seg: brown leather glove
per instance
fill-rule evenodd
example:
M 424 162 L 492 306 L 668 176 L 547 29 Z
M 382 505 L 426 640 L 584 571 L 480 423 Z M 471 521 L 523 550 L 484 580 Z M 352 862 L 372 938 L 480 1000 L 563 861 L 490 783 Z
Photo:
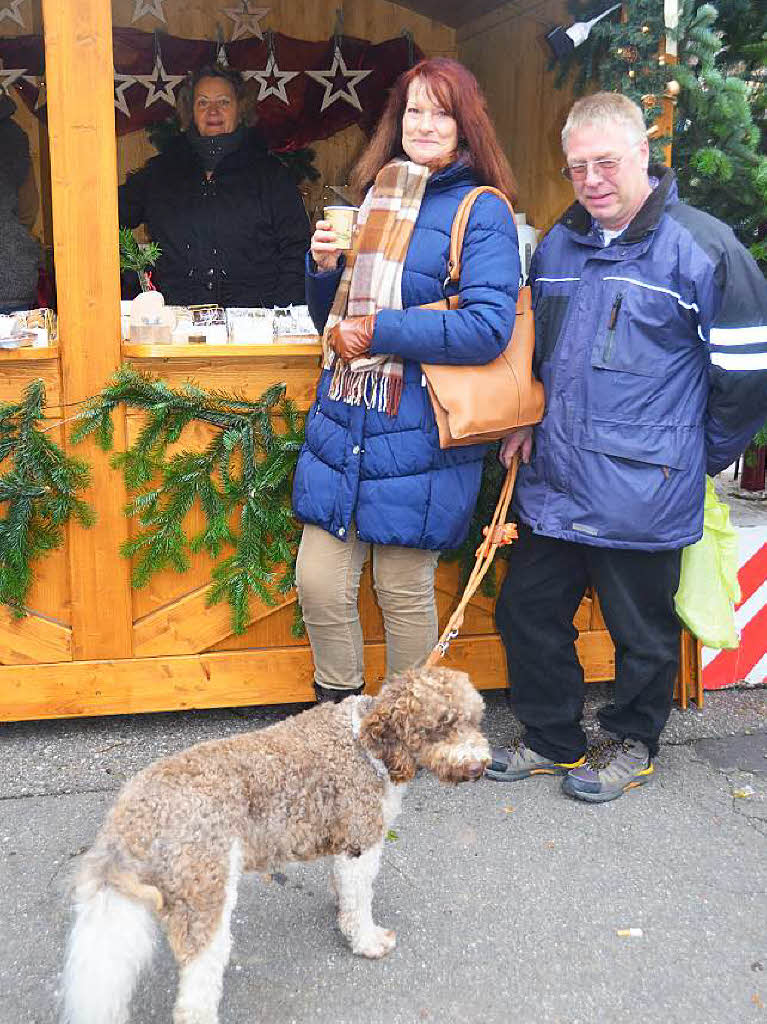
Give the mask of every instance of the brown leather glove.
M 349 361 L 369 353 L 371 347 L 375 324 L 375 314 L 370 314 L 362 317 L 353 317 L 344 319 L 331 329 L 328 336 L 329 343 L 337 354 L 344 360 Z

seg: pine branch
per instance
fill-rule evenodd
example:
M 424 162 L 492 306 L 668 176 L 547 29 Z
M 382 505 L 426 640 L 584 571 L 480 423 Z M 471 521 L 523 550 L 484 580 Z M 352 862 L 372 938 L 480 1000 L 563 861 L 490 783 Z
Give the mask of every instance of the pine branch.
M 285 397 L 285 384 L 273 384 L 256 401 L 218 391 L 206 391 L 190 381 L 177 391 L 148 374 L 123 365 L 106 388 L 84 409 L 72 439 L 81 439 L 93 433 L 111 441 L 111 414 L 120 404 L 145 413 L 147 417 L 132 446 L 112 457 L 112 464 L 122 472 L 132 498 L 125 511 L 141 525 L 137 532 L 122 548 L 124 556 L 134 559 L 132 580 L 135 587 L 146 586 L 155 573 L 171 569 L 182 572 L 188 567 L 191 555 L 205 550 L 216 561 L 208 602 L 229 601 L 235 633 L 247 628 L 251 596 L 271 605 L 295 583 L 295 557 L 301 530 L 291 511 L 292 476 L 303 439 L 303 418 Z M 215 434 L 202 452 L 169 450 L 183 441 L 185 429 L 196 421 L 212 427 Z M 192 537 L 188 536 L 184 524 L 191 509 L 199 508 L 205 523 Z
M 145 271 L 156 263 L 162 251 L 156 243 L 151 242 L 144 246 L 140 245 L 136 240 L 131 229 L 126 227 L 119 227 L 119 243 L 120 265 L 121 270 L 133 271 L 139 273 Z
M 95 511 L 79 496 L 90 484 L 90 470 L 84 462 L 67 456 L 39 426 L 45 417 L 45 389 L 43 381 L 38 379 L 28 385 L 20 403 L 0 406 L 0 463 L 10 460 L 11 468 L 0 477 L 0 502 L 6 515 L 0 519 L 0 601 L 8 606 L 16 617 L 26 616 L 26 600 L 34 579 L 33 563 L 62 544 L 65 525 L 73 519 L 86 528 L 95 522 Z

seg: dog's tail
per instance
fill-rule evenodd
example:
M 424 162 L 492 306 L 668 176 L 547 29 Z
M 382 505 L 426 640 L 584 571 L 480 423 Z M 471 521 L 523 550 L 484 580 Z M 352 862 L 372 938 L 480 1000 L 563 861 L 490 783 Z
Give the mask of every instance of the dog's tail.
M 133 871 L 118 869 L 115 858 L 103 850 L 94 849 L 85 859 L 75 888 L 75 921 L 70 935 L 63 975 L 62 996 L 62 1024 L 126 1024 L 132 994 L 140 972 L 152 958 L 157 929 L 156 920 L 151 911 L 162 909 L 162 896 L 157 888 L 141 884 Z

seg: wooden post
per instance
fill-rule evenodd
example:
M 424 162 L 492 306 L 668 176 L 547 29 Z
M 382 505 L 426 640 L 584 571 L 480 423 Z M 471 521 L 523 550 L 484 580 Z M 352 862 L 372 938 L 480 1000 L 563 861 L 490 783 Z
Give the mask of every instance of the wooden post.
M 657 122 L 660 137 L 667 137 L 670 141 L 663 147 L 664 155 L 664 162 L 667 166 L 671 167 L 673 136 L 675 119 L 676 93 L 669 86 L 673 81 L 673 67 L 677 60 L 676 55 L 668 52 L 664 45 L 664 51 L 661 56 L 664 64 L 668 69 L 669 75 L 669 83 L 661 99 L 662 112 Z
M 65 415 L 72 415 L 82 400 L 99 391 L 120 363 L 120 327 L 116 149 L 114 123 L 113 66 L 111 5 L 103 0 L 43 0 L 54 241 Z M 89 497 L 96 507 L 99 522 L 88 531 L 76 526 L 70 530 L 70 569 L 72 604 L 72 655 L 74 659 L 128 658 L 132 652 L 131 594 L 128 563 L 119 553 L 120 544 L 127 536 L 127 522 L 123 513 L 126 497 L 121 477 L 109 467 L 108 458 L 92 443 L 83 443 L 75 451 L 92 465 L 94 479 Z M 124 421 L 115 422 L 117 446 L 124 441 Z

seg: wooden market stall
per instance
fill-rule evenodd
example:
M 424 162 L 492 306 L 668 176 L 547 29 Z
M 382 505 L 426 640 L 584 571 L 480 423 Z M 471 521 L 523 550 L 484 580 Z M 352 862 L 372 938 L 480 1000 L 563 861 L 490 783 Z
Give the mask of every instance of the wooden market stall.
M 70 524 L 64 545 L 38 562 L 26 618 L 18 620 L 0 606 L 0 721 L 312 700 L 312 661 L 307 639 L 292 636 L 294 593 L 273 607 L 251 602 L 251 622 L 243 635 L 234 635 L 227 605 L 206 606 L 211 564 L 206 554 L 195 555 L 187 573 L 164 572 L 139 591 L 131 587 L 129 562 L 119 554 L 133 527 L 123 512 L 128 498 L 121 478 L 91 439 L 74 452 L 92 465 L 93 481 L 88 497 L 99 515 L 92 529 Z M 222 15 L 215 0 L 112 0 L 44 0 L 39 11 L 30 0 L 32 29 L 44 33 L 48 128 L 20 105 L 19 118 L 31 139 L 41 194 L 51 196 L 38 223 L 40 237 L 54 246 L 59 315 L 59 345 L 0 354 L 0 402 L 16 400 L 29 380 L 40 377 L 46 384 L 49 416 L 67 420 L 85 399 L 99 391 L 124 360 L 177 386 L 190 378 L 209 389 L 238 390 L 253 399 L 275 381 L 285 381 L 289 396 L 307 409 L 317 375 L 319 345 L 315 342 L 257 347 L 139 346 L 121 343 L 116 187 L 127 171 L 138 166 L 153 152 L 143 132 L 125 135 L 115 145 L 112 29 L 128 25 L 138 10 L 163 12 L 163 31 L 187 38 L 215 38 Z M 547 228 L 568 202 L 569 190 L 556 173 L 561 159 L 557 134 L 571 96 L 554 89 L 542 36 L 548 27 L 567 19 L 565 0 L 410 0 L 405 6 L 381 0 L 273 0 L 269 20 L 282 33 L 308 39 L 329 39 L 343 14 L 343 33 L 377 42 L 407 30 L 425 54 L 458 56 L 480 79 L 520 183 L 521 207 L 536 227 Z M 451 647 L 450 664 L 468 670 L 479 688 L 504 688 L 507 678 L 502 646 L 494 631 L 492 600 L 477 595 L 468 610 L 462 635 Z M 578 649 L 588 680 L 607 680 L 613 677 L 613 650 L 596 600 L 586 599 L 577 613 Z M 362 131 L 355 125 L 316 145 L 316 163 L 326 182 L 344 177 L 364 141 Z M 368 576 L 361 596 L 367 680 L 374 690 L 385 676 L 383 628 Z M 437 571 L 440 618 L 444 621 L 457 600 L 458 569 L 445 564 Z M 686 637 L 681 699 L 696 682 L 697 648 Z M 115 422 L 117 450 L 137 434 L 138 418 L 127 414 Z M 69 446 L 67 425 L 53 431 L 60 445 Z

